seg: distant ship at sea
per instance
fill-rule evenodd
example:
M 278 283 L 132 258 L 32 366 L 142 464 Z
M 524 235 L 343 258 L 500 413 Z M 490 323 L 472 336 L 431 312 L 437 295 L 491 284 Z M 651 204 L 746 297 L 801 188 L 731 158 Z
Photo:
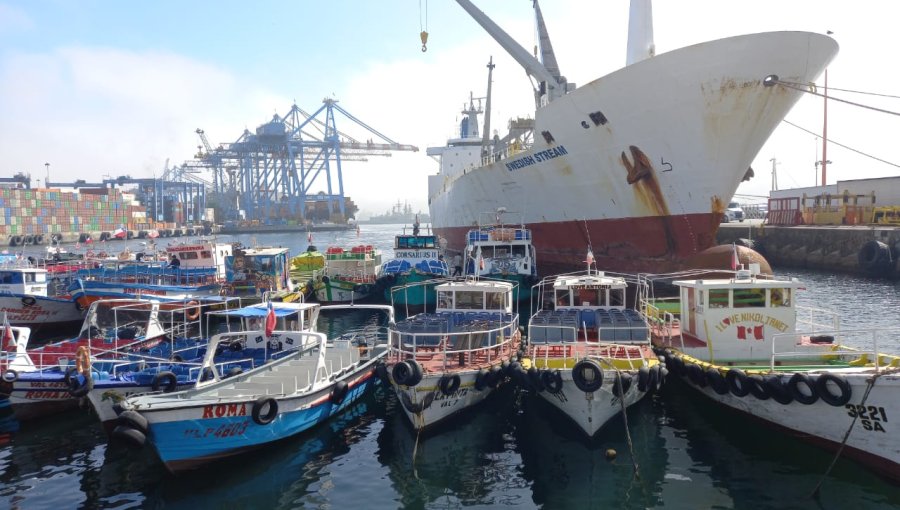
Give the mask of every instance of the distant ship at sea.
M 430 214 L 421 212 L 414 212 L 408 202 L 401 203 L 399 200 L 390 210 L 381 215 L 373 215 L 367 220 L 362 220 L 358 223 L 365 224 L 410 224 L 415 223 L 417 219 L 419 223 L 426 223 L 430 222 Z
M 794 31 L 772 32 L 731 37 L 655 54 L 650 0 L 632 0 L 627 66 L 580 86 L 568 82 L 560 71 L 538 3 L 534 2 L 539 45 L 536 59 L 468 0 L 456 0 L 526 71 L 534 82 L 535 116 L 510 119 L 507 134 L 490 129 L 492 60 L 488 65 L 488 87 L 483 109 L 472 97 L 464 107 L 458 135 L 443 146 L 429 148 L 427 154 L 440 159 L 439 172 L 428 177 L 429 209 L 433 231 L 446 241 L 449 253 L 463 253 L 467 231 L 486 213 L 497 211 L 522 211 L 515 221 L 531 231 L 542 274 L 581 270 L 590 246 L 598 266 L 611 271 L 664 273 L 690 267 L 704 257 L 721 254 L 715 246 L 716 233 L 728 204 L 742 180 L 752 176 L 750 165 L 763 145 L 804 92 L 791 84 L 812 84 L 839 50 L 835 40 L 823 34 Z

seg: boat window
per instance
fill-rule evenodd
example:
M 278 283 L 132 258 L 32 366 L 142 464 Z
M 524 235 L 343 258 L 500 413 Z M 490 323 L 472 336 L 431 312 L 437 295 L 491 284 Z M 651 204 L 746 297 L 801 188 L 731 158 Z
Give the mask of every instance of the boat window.
M 506 309 L 505 300 L 506 292 L 495 292 L 493 293 L 487 293 L 487 309 L 496 310 Z
M 449 309 L 453 308 L 452 292 L 440 291 L 437 296 L 437 308 L 445 309 Z
M 577 296 L 575 304 L 577 306 L 599 306 L 601 303 L 599 293 L 603 291 L 596 289 L 591 289 L 583 288 L 577 290 Z
M 0 284 L 10 284 L 15 283 L 14 281 L 13 274 L 15 273 L 7 272 L 0 272 Z
M 729 308 L 729 289 L 709 289 L 709 308 Z
M 212 258 L 212 253 L 209 251 L 201 251 L 201 258 L 207 259 Z
M 733 290 L 733 296 L 734 308 L 744 308 L 765 307 L 765 289 L 759 288 L 737 288 Z
M 625 293 L 624 289 L 619 289 L 615 290 L 610 290 L 609 295 L 609 306 L 620 307 L 625 306 Z
M 567 289 L 563 290 L 556 290 L 556 306 L 570 306 L 570 291 Z
M 774 288 L 770 290 L 770 307 L 791 307 L 791 288 Z
M 484 293 L 480 291 L 474 292 L 465 292 L 461 291 L 456 293 L 456 309 L 477 309 L 479 310 L 484 309 Z
M 515 257 L 525 257 L 526 255 L 526 247 L 523 245 L 516 245 L 512 247 L 512 252 Z
M 497 258 L 507 257 L 508 255 L 508 250 L 504 247 L 498 247 L 496 248 L 495 249 L 495 255 L 493 255 Z
M 195 252 L 182 252 L 179 257 L 183 260 L 194 260 L 198 259 L 198 254 Z
M 36 281 L 35 274 L 36 273 L 23 273 L 24 281 L 24 283 L 33 283 Z

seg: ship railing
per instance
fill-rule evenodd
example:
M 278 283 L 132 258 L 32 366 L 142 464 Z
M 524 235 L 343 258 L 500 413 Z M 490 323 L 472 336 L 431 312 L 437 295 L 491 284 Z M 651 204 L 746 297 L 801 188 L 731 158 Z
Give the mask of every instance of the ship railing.
M 463 366 L 478 363 L 489 364 L 504 356 L 512 355 L 512 345 L 519 337 L 518 323 L 520 317 L 514 313 L 510 321 L 476 321 L 456 331 L 446 331 L 446 325 L 440 329 L 426 326 L 419 328 L 412 324 L 410 329 L 398 329 L 404 322 L 390 329 L 391 340 L 389 358 L 392 363 L 408 359 L 427 361 L 440 361 L 442 371 L 451 368 L 451 364 Z M 489 327 L 497 323 L 498 327 Z
M 823 330 L 836 330 L 840 329 L 840 315 L 836 312 L 832 310 L 810 307 L 800 306 L 796 306 L 797 320 L 796 318 L 797 329 L 811 332 L 815 332 Z
M 768 369 L 775 371 L 777 367 L 782 366 L 785 359 L 809 360 L 811 358 L 821 360 L 823 368 L 854 367 L 872 369 L 877 373 L 884 370 L 900 371 L 900 353 L 884 353 L 879 350 L 879 345 L 892 344 L 900 333 L 900 328 L 868 328 L 864 329 L 820 330 L 812 332 L 801 332 L 777 334 L 772 337 L 772 345 Z M 843 364 L 835 364 L 836 361 Z

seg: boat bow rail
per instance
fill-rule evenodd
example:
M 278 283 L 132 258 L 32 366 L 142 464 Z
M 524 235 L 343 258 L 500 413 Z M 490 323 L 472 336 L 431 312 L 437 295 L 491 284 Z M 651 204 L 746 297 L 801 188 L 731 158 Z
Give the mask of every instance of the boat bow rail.
M 850 329 L 822 330 L 781 334 L 773 335 L 771 355 L 769 362 L 769 371 L 786 370 L 785 366 L 791 365 L 791 360 L 802 363 L 807 362 L 812 358 L 823 361 L 823 369 L 846 368 L 856 367 L 862 370 L 872 371 L 877 374 L 886 370 L 900 371 L 900 354 L 886 354 L 878 350 L 880 345 L 891 344 L 900 334 L 900 328 Z

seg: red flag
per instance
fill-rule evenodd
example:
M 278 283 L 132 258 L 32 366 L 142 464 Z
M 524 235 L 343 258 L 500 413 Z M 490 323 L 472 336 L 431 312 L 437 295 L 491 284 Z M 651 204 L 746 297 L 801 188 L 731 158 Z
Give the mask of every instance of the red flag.
M 91 244 L 93 243 L 93 239 L 89 237 L 85 240 L 86 245 L 87 244 Z
M 265 324 L 265 334 L 267 337 L 271 337 L 275 329 L 276 325 L 276 315 L 273 303 L 269 301 L 268 307 L 269 309 L 266 317 Z
M 588 250 L 587 255 L 585 262 L 586 262 L 588 266 L 590 266 L 595 263 L 594 262 L 594 256 L 592 252 L 592 250 Z
M 312 236 L 311 232 L 308 232 L 308 237 L 307 235 L 308 243 L 312 243 Z
M 731 264 L 731 269 L 733 270 L 737 270 L 739 264 L 739 260 L 738 253 L 736 248 L 736 244 L 733 243 L 733 248 Z
M 2 343 L 4 345 L 6 345 L 6 350 L 11 352 L 16 350 L 16 344 L 12 329 L 7 316 L 4 312 L 3 326 L 4 328 Z

